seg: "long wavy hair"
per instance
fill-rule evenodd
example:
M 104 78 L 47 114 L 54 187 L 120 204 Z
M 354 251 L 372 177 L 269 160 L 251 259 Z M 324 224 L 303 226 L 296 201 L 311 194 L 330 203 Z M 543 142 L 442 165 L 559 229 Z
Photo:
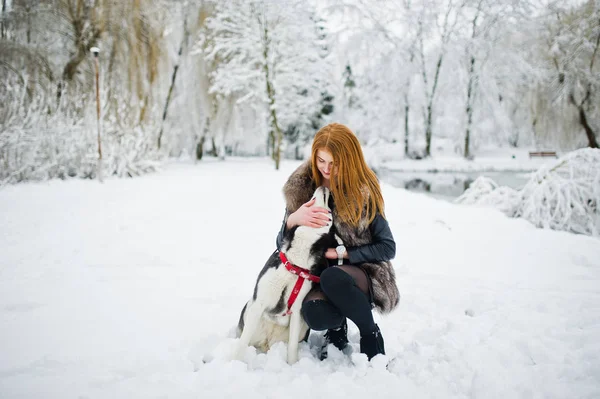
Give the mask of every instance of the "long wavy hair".
M 323 150 L 328 152 L 333 156 L 334 168 L 330 181 L 330 186 L 338 216 L 345 222 L 353 226 L 358 226 L 364 211 L 369 224 L 374 219 L 377 212 L 384 216 L 384 202 L 378 180 L 375 174 L 366 164 L 360 143 L 354 134 L 347 126 L 336 123 L 331 123 L 320 129 L 315 136 L 312 144 L 311 161 L 312 177 L 317 187 L 322 185 L 323 178 L 317 167 L 317 150 Z

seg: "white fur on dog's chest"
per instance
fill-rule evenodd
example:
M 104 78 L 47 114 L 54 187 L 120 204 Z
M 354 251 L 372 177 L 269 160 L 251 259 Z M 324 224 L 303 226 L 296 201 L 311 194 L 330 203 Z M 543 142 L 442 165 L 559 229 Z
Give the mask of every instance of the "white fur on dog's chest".
M 291 263 L 295 265 L 309 270 L 315 262 L 314 257 L 310 255 L 310 249 L 315 241 L 315 237 L 319 237 L 324 234 L 327 234 L 331 225 L 330 221 L 328 225 L 320 228 L 313 228 L 302 226 L 298 227 L 295 234 L 289 249 L 285 253 L 286 256 Z
M 256 300 L 264 300 L 264 302 L 271 304 L 278 302 L 283 291 L 285 291 L 284 298 L 286 305 L 286 309 L 287 311 L 287 301 L 290 296 L 292 289 L 298 278 L 298 277 L 287 270 L 283 264 L 281 264 L 276 268 L 271 269 L 266 272 L 258 283 L 258 290 L 265 294 Z M 306 285 L 310 285 L 310 281 L 305 281 Z
M 282 296 L 281 293 L 284 292 L 283 297 L 283 302 L 284 308 L 277 313 L 265 312 L 262 316 L 281 326 L 288 327 L 290 322 L 290 317 L 287 313 L 287 305 L 294 286 L 298 280 L 298 276 L 290 273 L 282 263 L 278 268 L 271 270 L 265 274 L 273 273 L 265 280 L 265 286 L 258 289 L 265 289 L 265 292 L 269 292 L 269 299 L 266 294 L 264 298 L 266 302 L 271 304 L 278 303 Z M 305 280 L 299 293 L 299 298 L 302 298 L 311 288 L 312 284 L 309 280 Z

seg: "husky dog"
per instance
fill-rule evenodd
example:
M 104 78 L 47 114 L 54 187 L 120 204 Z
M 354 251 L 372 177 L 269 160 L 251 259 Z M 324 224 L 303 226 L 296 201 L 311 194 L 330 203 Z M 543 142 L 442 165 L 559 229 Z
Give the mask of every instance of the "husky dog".
M 324 269 L 329 265 L 324 255 L 327 248 L 333 248 L 338 245 L 331 220 L 326 226 L 315 228 L 304 226 L 296 226 L 286 231 L 281 247 L 281 254 L 278 250 L 272 254 L 259 274 L 252 299 L 248 301 L 242 310 L 237 328 L 238 344 L 235 357 L 242 360 L 246 346 L 251 345 L 265 352 L 277 341 L 288 342 L 287 363 L 292 364 L 298 360 L 298 344 L 305 336 L 308 331 L 308 326 L 304 321 L 300 312 L 303 300 Z M 330 190 L 324 187 L 318 187 L 313 196 L 316 200 L 314 205 L 331 210 L 333 203 L 330 197 Z

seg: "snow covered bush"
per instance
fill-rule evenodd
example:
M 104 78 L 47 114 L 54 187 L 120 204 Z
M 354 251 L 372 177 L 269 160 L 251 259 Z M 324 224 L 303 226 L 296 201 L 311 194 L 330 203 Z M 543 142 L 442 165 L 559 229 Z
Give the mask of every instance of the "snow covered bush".
M 600 236 L 600 149 L 584 148 L 569 153 L 552 165 L 540 168 L 521 191 L 521 200 L 515 216 L 525 218 L 538 227 L 569 231 L 577 233 L 595 236 Z
M 490 206 L 500 210 L 509 216 L 525 218 L 537 227 L 566 231 L 600 237 L 600 149 L 585 148 L 571 152 L 552 164 L 541 167 L 531 178 L 522 190 L 518 192 L 507 187 L 499 187 L 493 180 L 483 177 L 478 178 L 464 194 L 455 200 L 455 203 Z
M 520 194 L 518 191 L 506 186 L 501 186 L 479 200 L 479 205 L 493 207 L 501 211 L 508 216 L 513 217 L 520 201 Z
M 96 178 L 98 157 L 96 127 L 80 121 L 75 121 L 71 124 L 57 121 L 54 118 L 46 123 L 23 127 L 15 126 L 0 132 L 0 185 L 32 180 L 43 180 L 55 178 L 65 179 L 71 177 Z M 102 134 L 103 176 L 131 177 L 156 170 L 160 163 L 160 155 L 155 148 L 153 134 L 144 133 L 141 127 L 135 128 L 106 128 Z
M 474 205 L 489 206 L 498 209 L 510 217 L 514 216 L 519 203 L 519 192 L 509 187 L 500 186 L 490 178 L 481 176 L 476 179 L 462 195 L 455 200 L 455 202 L 467 205 Z
M 469 205 L 476 205 L 480 199 L 489 194 L 493 191 L 498 187 L 497 183 L 493 181 L 493 179 L 483 176 L 481 176 L 476 179 L 462 195 L 455 200 L 454 202 Z
M 153 134 L 144 133 L 144 130 L 138 127 L 125 131 L 115 132 L 108 137 L 107 144 L 106 158 L 104 161 L 104 171 L 105 175 L 112 175 L 120 177 L 132 177 L 152 172 L 157 170 L 161 163 L 162 157 L 156 148 Z

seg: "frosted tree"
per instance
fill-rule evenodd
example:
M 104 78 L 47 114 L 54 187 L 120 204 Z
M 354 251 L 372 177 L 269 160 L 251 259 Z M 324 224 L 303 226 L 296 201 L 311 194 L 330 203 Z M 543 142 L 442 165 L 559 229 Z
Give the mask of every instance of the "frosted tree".
M 598 96 L 600 69 L 598 65 L 600 38 L 599 5 L 597 1 L 570 2 L 551 1 L 537 9 L 527 25 L 522 30 L 527 33 L 527 39 L 521 38 L 516 43 L 527 43 L 527 58 L 533 79 L 524 98 L 528 99 L 536 147 L 548 148 L 550 146 L 560 149 L 569 150 L 583 146 L 595 147 L 598 143 L 598 122 L 600 115 Z
M 411 69 L 406 67 L 404 63 L 405 59 L 404 54 L 395 50 L 389 50 L 389 52 L 380 56 L 372 67 L 365 69 L 364 74 L 360 77 L 359 86 L 362 110 L 366 117 L 364 123 L 364 140 L 368 143 L 375 143 L 379 142 L 396 143 L 401 142 L 404 135 L 404 146 L 406 151 L 409 141 L 407 126 L 407 105 L 410 109 L 409 88 L 406 84 L 406 80 L 410 81 Z
M 274 0 L 250 1 L 218 2 L 213 17 L 208 19 L 206 32 L 200 41 L 207 43 L 203 54 L 208 61 L 218 62 L 211 78 L 211 91 L 222 97 L 234 98 L 236 107 L 249 103 L 268 120 L 270 149 L 277 170 L 280 162 L 284 127 L 294 123 L 301 128 L 311 126 L 311 119 L 321 100 L 321 95 L 328 70 L 318 52 L 318 40 L 312 19 L 312 14 L 303 3 L 288 2 L 284 4 Z
M 196 28 L 193 35 L 195 38 L 191 52 L 192 57 L 188 62 L 188 68 L 191 74 L 187 77 L 196 83 L 195 91 L 197 96 L 185 102 L 190 104 L 190 100 L 200 100 L 197 105 L 202 110 L 203 118 L 199 132 L 194 135 L 194 141 L 196 160 L 201 160 L 204 154 L 205 146 L 209 147 L 209 154 L 217 157 L 219 152 L 217 141 L 224 142 L 224 137 L 220 133 L 224 130 L 220 124 L 226 118 L 217 118 L 218 115 L 226 114 L 231 116 L 232 110 L 228 109 L 224 112 L 220 109 L 231 103 L 223 100 L 224 96 L 211 90 L 214 80 L 215 72 L 220 63 L 225 61 L 218 57 L 206 57 L 208 49 L 214 46 L 214 35 L 208 26 L 215 14 L 218 1 L 202 1 L 198 8 Z
M 477 24 L 482 17 L 482 9 L 484 4 L 484 0 L 477 0 L 474 5 L 473 15 L 471 18 L 471 44 L 466 46 L 466 57 L 468 61 L 468 81 L 466 105 L 467 124 L 465 134 L 464 149 L 463 154 L 465 158 L 472 159 L 472 156 L 470 152 L 470 147 L 471 129 L 473 117 L 473 101 L 477 83 L 476 66 L 475 67 L 476 59 L 472 51 L 472 47 L 479 36 L 482 28 Z
M 415 71 L 410 67 L 415 59 L 415 52 L 410 53 L 411 45 L 414 51 L 415 38 L 410 19 L 404 7 L 411 8 L 411 0 L 405 0 L 401 2 L 378 2 L 376 8 L 370 1 L 334 2 L 326 9 L 336 21 L 341 51 L 344 55 L 341 60 L 342 90 L 344 100 L 341 104 L 341 117 L 352 126 L 361 141 L 366 144 L 381 142 L 397 142 L 400 138 L 402 126 L 404 126 L 405 150 L 408 149 L 411 83 Z
M 366 22 L 361 32 L 356 34 L 369 43 L 370 48 L 380 52 L 372 58 L 380 64 L 369 65 L 372 84 L 371 89 L 375 101 L 384 97 L 391 101 L 383 111 L 380 107 L 377 111 L 388 115 L 374 115 L 375 119 L 381 119 L 381 123 L 388 123 L 387 130 L 397 130 L 400 120 L 404 130 L 404 153 L 409 154 L 410 122 L 411 109 L 415 109 L 416 114 L 422 116 L 422 127 L 425 145 L 424 156 L 431 156 L 431 143 L 435 118 L 435 106 L 443 63 L 460 18 L 460 12 L 465 3 L 454 0 L 428 0 L 424 2 L 416 2 L 405 0 L 401 2 L 381 2 L 376 9 L 370 2 L 362 1 L 345 6 L 346 10 L 356 10 Z M 421 81 L 417 86 L 414 79 L 415 74 L 420 75 Z M 413 89 L 420 89 L 422 93 L 415 93 Z M 414 157 L 422 157 L 415 153 Z
M 308 82 L 320 90 L 320 99 L 312 111 L 312 115 L 290 115 L 289 123 L 281 122 L 285 132 L 284 136 L 293 151 L 293 154 L 296 159 L 303 159 L 300 149 L 310 142 L 315 132 L 328 122 L 335 108 L 334 104 L 335 98 L 331 81 L 331 76 L 328 75 L 332 69 L 330 60 L 333 43 L 329 34 L 326 22 L 323 18 L 314 15 L 309 18 L 313 21 L 313 29 L 315 29 L 315 42 L 313 46 L 308 46 L 305 51 L 314 51 L 320 59 L 314 58 L 320 68 L 314 72 L 318 74 L 312 77 L 313 82 Z M 301 95 L 307 94 L 307 90 L 301 89 Z M 310 112 L 310 104 L 307 104 L 307 111 Z
M 426 100 L 426 109 L 424 114 L 425 136 L 425 157 L 431 156 L 431 142 L 433 134 L 433 128 L 434 108 L 441 69 L 445 58 L 448 45 L 453 35 L 458 22 L 461 9 L 464 5 L 455 0 L 447 0 L 442 7 L 435 1 L 431 1 L 424 3 L 418 17 L 417 24 L 418 28 L 417 32 L 418 50 L 421 69 L 420 70 L 423 80 L 423 87 Z M 433 56 L 433 71 L 428 63 L 428 58 L 424 43 L 429 40 L 434 40 L 438 45 Z
M 410 94 L 412 79 L 415 71 L 416 49 L 416 36 L 411 23 L 407 24 L 408 28 L 407 37 L 408 41 L 406 46 L 408 65 L 408 70 L 405 74 L 405 81 L 403 93 L 404 105 L 404 153 L 405 157 L 410 157 L 410 120 L 411 102 L 409 98 Z M 406 17 L 410 18 L 412 14 L 412 4 L 411 0 L 404 0 L 403 3 Z
M 402 67 L 402 72 L 398 71 L 395 75 L 399 75 L 403 72 L 402 88 L 398 91 L 403 94 L 404 106 L 405 154 L 418 158 L 431 156 L 431 145 L 436 115 L 436 104 L 439 93 L 442 69 L 447 56 L 462 20 L 461 12 L 465 5 L 465 1 L 451 0 L 430 0 L 423 2 L 413 2 L 406 0 L 398 5 L 396 13 L 405 23 L 405 28 L 402 34 L 395 33 L 390 27 L 386 36 L 390 39 L 397 38 L 392 42 L 397 64 Z M 411 103 L 420 108 L 419 112 L 422 117 L 422 129 L 424 133 L 424 150 L 421 155 L 416 151 L 410 152 L 408 140 L 410 136 L 409 129 L 409 123 Z M 422 93 L 415 93 L 413 89 L 414 77 L 416 73 L 420 76 L 421 82 L 414 85 L 414 89 L 420 89 Z
M 555 2 L 550 5 L 552 11 L 546 23 L 547 31 L 546 38 L 548 45 L 548 59 L 554 67 L 554 73 L 548 83 L 553 88 L 557 100 L 564 99 L 577 110 L 578 121 L 586 136 L 588 147 L 598 148 L 598 140 L 596 136 L 598 129 L 595 123 L 600 115 L 600 94 L 600 4 L 594 0 L 589 0 L 578 7 L 570 7 L 562 2 Z
M 495 76 L 485 76 L 486 73 L 498 76 L 496 70 L 503 67 L 493 64 L 491 68 L 486 68 L 487 63 L 494 63 L 493 57 L 502 53 L 501 58 L 507 55 L 501 51 L 499 42 L 506 33 L 511 34 L 512 24 L 525 22 L 521 16 L 531 12 L 527 1 L 505 0 L 501 2 L 486 0 L 466 0 L 460 9 L 460 23 L 457 27 L 457 46 L 462 47 L 465 55 L 462 61 L 466 76 L 465 105 L 465 131 L 461 151 L 465 158 L 472 159 L 473 155 L 471 150 L 474 125 L 474 112 L 476 106 L 489 108 L 492 120 L 497 108 L 502 106 L 502 96 L 495 87 L 490 87 L 490 80 Z M 513 55 L 510 58 L 510 72 L 501 79 L 510 80 L 518 79 L 518 72 L 523 62 Z M 486 95 L 489 99 L 486 105 Z M 514 46 L 510 51 L 515 52 Z
M 535 36 L 530 21 L 530 13 L 510 12 L 504 9 L 500 9 L 490 29 L 486 29 L 483 35 L 479 35 L 475 63 L 476 91 L 472 101 L 475 106 L 469 143 L 471 152 L 475 143 L 479 140 L 498 145 L 508 144 L 511 148 L 532 144 L 535 119 L 530 106 L 538 77 L 538 73 L 532 62 L 531 44 L 529 38 Z M 461 144 L 464 149 L 464 137 Z M 465 63 L 464 70 L 469 67 Z M 515 10 L 521 10 L 515 6 Z M 499 7 L 498 3 L 493 5 Z

